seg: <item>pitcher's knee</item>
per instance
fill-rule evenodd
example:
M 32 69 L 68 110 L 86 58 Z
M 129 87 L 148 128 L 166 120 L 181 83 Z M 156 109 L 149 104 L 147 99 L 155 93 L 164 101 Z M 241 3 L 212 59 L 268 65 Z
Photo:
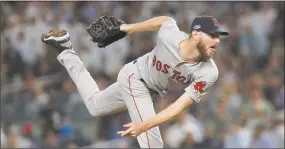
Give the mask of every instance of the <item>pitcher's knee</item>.
M 103 110 L 99 110 L 97 101 L 99 100 L 97 98 L 98 94 L 94 94 L 94 96 L 93 94 L 91 98 L 90 96 L 86 102 L 85 100 L 85 105 L 90 115 L 96 117 L 97 117 L 101 116 L 105 113 L 101 111 Z
M 95 117 L 99 117 L 107 115 L 111 113 L 113 112 L 109 110 L 109 109 L 101 107 L 97 105 L 95 104 L 97 103 L 95 103 L 91 101 L 92 102 L 87 102 L 85 103 L 90 115 Z
M 93 111 L 95 110 L 90 111 L 89 109 L 89 114 L 94 117 L 98 117 L 106 115 L 104 113 L 96 112 Z
M 106 113 L 104 110 L 100 110 L 91 103 L 92 104 L 88 104 L 87 102 L 86 106 L 88 110 L 90 115 L 96 117 L 104 116 Z

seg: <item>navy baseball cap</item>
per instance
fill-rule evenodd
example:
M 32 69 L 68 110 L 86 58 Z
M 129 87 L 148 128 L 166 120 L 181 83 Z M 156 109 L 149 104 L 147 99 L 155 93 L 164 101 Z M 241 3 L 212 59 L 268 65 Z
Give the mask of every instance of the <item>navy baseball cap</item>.
M 214 33 L 218 33 L 220 35 L 228 35 L 230 34 L 226 31 L 221 30 L 219 26 L 219 22 L 212 16 L 199 16 L 195 18 L 192 23 L 190 31 L 191 33 L 193 30 L 200 31 L 210 34 Z

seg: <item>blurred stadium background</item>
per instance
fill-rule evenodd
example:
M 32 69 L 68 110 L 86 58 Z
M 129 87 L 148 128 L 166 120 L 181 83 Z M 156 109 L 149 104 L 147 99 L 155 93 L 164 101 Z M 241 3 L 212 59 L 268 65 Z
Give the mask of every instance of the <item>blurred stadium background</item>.
M 56 59 L 56 52 L 40 41 L 40 35 L 54 28 L 60 28 L 67 29 L 70 33 L 74 48 L 102 90 L 114 82 L 120 68 L 126 63 L 152 50 L 155 44 L 155 32 L 134 34 L 104 49 L 98 49 L 96 45 L 91 42 L 86 30 L 87 26 L 101 15 L 113 15 L 129 23 L 133 23 L 146 20 L 159 15 L 166 15 L 175 18 L 181 30 L 188 32 L 192 19 L 198 15 L 213 15 L 219 20 L 223 27 L 231 33 L 228 38 L 223 38 L 215 58 L 220 72 L 219 79 L 209 93 L 200 103 L 195 105 L 176 119 L 160 127 L 164 141 L 165 147 L 178 148 L 203 147 L 216 148 L 249 147 L 264 148 L 279 147 L 284 148 L 284 2 L 162 2 L 30 2 L 13 2 L 1 2 L 1 146 L 10 148 L 47 147 L 55 148 L 90 147 L 139 147 L 135 139 L 121 138 L 116 132 L 122 129 L 122 125 L 130 121 L 128 113 L 124 112 L 100 118 L 92 118 L 86 109 L 76 88 L 64 69 Z M 165 108 L 177 98 L 182 92 L 177 89 L 164 98 L 156 97 L 154 101 L 157 113 Z

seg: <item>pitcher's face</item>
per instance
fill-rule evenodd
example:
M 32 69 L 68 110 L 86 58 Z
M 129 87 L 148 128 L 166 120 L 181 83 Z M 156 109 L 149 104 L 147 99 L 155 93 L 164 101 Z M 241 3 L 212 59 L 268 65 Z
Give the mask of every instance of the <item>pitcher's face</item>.
M 200 51 L 203 57 L 210 58 L 212 58 L 214 55 L 220 41 L 219 36 L 221 36 L 217 33 L 210 34 L 202 32 L 200 32 L 199 37 L 200 35 L 199 41 L 197 45 L 197 47 Z

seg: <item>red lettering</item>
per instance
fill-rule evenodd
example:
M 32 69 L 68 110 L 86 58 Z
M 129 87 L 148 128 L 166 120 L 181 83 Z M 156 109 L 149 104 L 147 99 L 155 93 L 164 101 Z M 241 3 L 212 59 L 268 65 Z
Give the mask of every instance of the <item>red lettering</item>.
M 153 66 L 155 66 L 156 60 L 156 56 L 154 56 L 153 61 Z
M 175 79 L 178 74 L 178 76 L 182 73 L 175 70 L 173 70 L 173 74 L 174 73 L 172 77 L 170 78 Z
M 183 83 L 186 79 L 186 77 L 182 76 L 178 76 L 176 79 L 178 82 Z
M 162 66 L 162 65 L 161 61 L 158 60 L 156 64 L 156 68 L 159 72 L 161 70 Z
M 167 74 L 168 72 L 168 68 L 169 70 L 170 66 L 166 64 L 163 65 L 164 70 L 163 68 L 162 72 Z
M 157 70 L 162 72 L 166 74 L 167 74 L 169 69 L 170 67 L 172 67 L 167 64 L 163 64 L 159 59 L 158 61 L 155 55 L 153 58 L 153 60 L 152 65 L 156 67 Z

